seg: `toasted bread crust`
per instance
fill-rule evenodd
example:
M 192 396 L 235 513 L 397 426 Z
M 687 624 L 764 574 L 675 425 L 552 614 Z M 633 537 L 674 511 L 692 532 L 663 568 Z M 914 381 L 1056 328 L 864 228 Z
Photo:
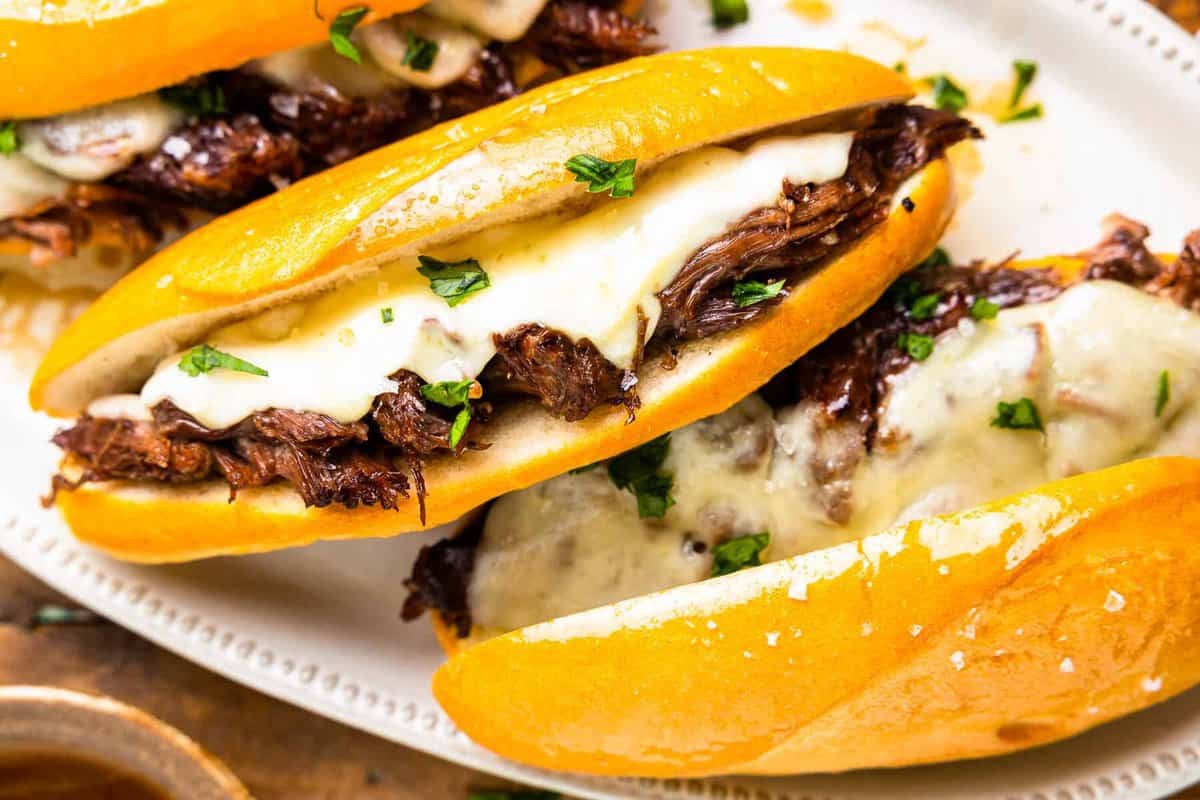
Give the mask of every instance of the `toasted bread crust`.
M 20 3 L 0 11 L 0 40 L 4 45 L 4 80 L 0 82 L 0 119 L 36 117 L 72 111 L 162 88 L 212 70 L 233 68 L 260 56 L 323 41 L 328 37 L 330 23 L 341 10 L 359 5 L 351 2 L 333 1 L 272 3 L 259 0 L 139 0 L 117 3 L 106 0 L 71 0 L 49 4 Z M 365 23 L 421 7 L 423 0 L 374 0 Z
M 488 450 L 431 460 L 425 468 L 427 521 L 430 526 L 451 522 L 487 500 L 624 451 L 669 430 L 725 410 L 867 308 L 897 276 L 933 250 L 953 210 L 953 187 L 945 161 L 929 164 L 912 188 L 913 213 L 898 207 L 882 225 L 800 285 L 767 316 L 730 332 L 684 345 L 672 370 L 655 363 L 644 365 L 638 387 L 643 406 L 630 425 L 622 408 L 604 408 L 575 423 L 549 417 L 539 406 L 526 402 L 502 410 L 487 425 Z M 117 557 L 131 561 L 160 562 L 269 550 L 325 539 L 392 535 L 421 529 L 416 501 L 410 501 L 393 511 L 371 508 L 304 508 L 297 493 L 282 485 L 240 492 L 235 503 L 228 502 L 228 486 L 214 482 L 193 487 L 98 483 L 60 494 L 57 502 L 76 537 Z
M 868 539 L 535 626 L 461 650 L 434 675 L 434 693 L 451 717 L 472 739 L 502 755 L 538 767 L 598 774 L 688 776 L 721 773 L 783 774 L 898 766 L 1000 754 L 1060 739 L 1167 698 L 1200 682 L 1200 600 L 1192 590 L 1200 576 L 1194 533 L 1200 523 L 1200 460 L 1173 458 L 1137 462 L 1072 478 L 966 512 L 909 523 Z

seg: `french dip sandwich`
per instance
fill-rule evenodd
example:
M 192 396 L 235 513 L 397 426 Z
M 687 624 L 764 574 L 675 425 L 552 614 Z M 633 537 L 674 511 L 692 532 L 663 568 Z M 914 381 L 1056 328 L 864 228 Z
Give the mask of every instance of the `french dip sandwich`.
M 224 213 L 305 176 L 439 123 L 506 99 L 548 79 L 650 52 L 653 29 L 604 0 L 384 0 L 363 4 L 333 2 L 241 3 L 225 0 L 169 0 L 119 3 L 72 0 L 60 3 L 10 3 L 0 13 L 0 269 L 21 271 L 52 287 L 79 286 L 102 288 L 163 244 L 215 214 Z
M 502 755 L 540 767 L 589 773 L 678 776 L 730 773 L 782 774 L 906 765 L 998 754 L 1057 740 L 1165 699 L 1199 682 L 1200 550 L 1200 230 L 1190 235 L 1178 258 L 1158 258 L 1145 247 L 1146 227 L 1114 215 L 1102 244 L 1081 255 L 1020 264 L 952 266 L 943 253 L 901 278 L 866 312 L 737 405 L 609 461 L 501 498 L 463 535 L 423 549 L 415 567 L 406 618 L 433 607 L 440 639 L 452 657 L 434 677 L 435 695 L 465 733 Z
M 954 114 L 905 105 L 912 92 L 904 76 L 849 54 L 781 48 L 731 48 L 645 57 L 574 76 L 360 157 L 204 227 L 127 276 L 82 315 L 47 354 L 30 388 L 33 407 L 77 420 L 54 438 L 64 452 L 56 502 L 78 537 L 126 560 L 167 561 L 271 549 L 326 538 L 388 535 L 453 520 L 490 499 L 632 448 L 679 426 L 725 410 L 867 308 L 898 275 L 932 251 L 954 207 L 944 149 L 978 132 Z

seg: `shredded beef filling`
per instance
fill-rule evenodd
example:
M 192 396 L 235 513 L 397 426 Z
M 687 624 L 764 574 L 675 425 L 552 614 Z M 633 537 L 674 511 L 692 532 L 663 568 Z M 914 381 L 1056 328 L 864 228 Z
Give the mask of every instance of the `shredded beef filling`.
M 579 0 L 552 0 L 520 42 L 491 44 L 462 79 L 438 90 L 411 87 L 368 98 L 348 98 L 330 87 L 320 91 L 294 91 L 244 69 L 212 73 L 187 83 L 221 89 L 227 111 L 211 116 L 191 117 L 155 152 L 109 178 L 105 185 L 75 186 L 66 199 L 49 201 L 16 217 L 0 220 L 0 238 L 32 242 L 34 263 L 41 264 L 76 254 L 100 229 L 112 229 L 120 238 L 108 240 L 140 258 L 161 243 L 166 227 L 184 227 L 181 209 L 229 211 L 308 175 L 442 122 L 505 100 L 543 80 L 655 51 L 654 29 L 601 4 Z M 514 66 L 532 55 L 541 59 L 548 68 L 522 86 L 513 78 Z M 109 202 L 81 202 L 82 196 L 113 192 Z
M 855 468 L 876 446 L 879 413 L 888 393 L 888 378 L 912 365 L 914 359 L 897 343 L 903 333 L 937 336 L 956 327 L 981 297 L 1003 309 L 1046 302 L 1058 296 L 1066 288 L 1055 270 L 1017 270 L 1002 264 L 984 269 L 978 264 L 969 267 L 943 266 L 921 268 L 911 272 L 860 318 L 835 334 L 769 383 L 762 393 L 775 407 L 803 402 L 814 403 L 819 410 L 816 436 L 840 434 L 837 461 L 822 460 L 829 454 L 817 447 L 820 457 L 810 467 L 822 484 L 831 487 L 826 507 L 831 519 L 839 520 L 839 504 L 844 500 L 835 487 L 848 485 Z M 1166 264 L 1145 247 L 1148 231 L 1145 226 L 1115 214 L 1106 220 L 1104 238 L 1095 248 L 1081 255 L 1085 261 L 1082 280 L 1113 280 L 1159 295 L 1193 310 L 1200 310 L 1200 230 L 1189 234 L 1179 258 Z M 912 297 L 936 292 L 941 294 L 936 313 L 927 319 L 914 319 L 908 304 Z M 854 432 L 857 442 L 847 449 L 847 430 Z
M 113 176 L 110 182 L 157 200 L 219 212 L 233 209 L 301 176 L 303 169 L 299 142 L 289 133 L 276 133 L 268 130 L 255 115 L 239 114 L 228 119 L 222 118 L 196 120 L 171 136 L 159 151 Z
M 804 268 L 818 263 L 840 247 L 855 241 L 886 218 L 899 186 L 955 142 L 981 136 L 969 122 L 948 112 L 913 106 L 893 106 L 878 112 L 871 125 L 858 132 L 851 149 L 847 171 L 842 178 L 820 184 L 793 185 L 785 180 L 779 204 L 753 212 L 720 237 L 706 244 L 688 260 L 673 283 L 659 294 L 663 315 L 656 333 L 674 341 L 701 338 L 736 327 L 767 312 L 779 299 L 739 308 L 731 297 L 733 283 L 757 272 L 794 280 Z
M 636 395 L 630 391 L 637 380 L 631 372 L 619 369 L 606 359 L 590 341 L 575 342 L 565 335 L 537 324 L 525 324 L 507 333 L 493 336 L 498 354 L 483 378 L 492 396 L 522 395 L 535 398 L 554 415 L 573 422 L 583 419 L 595 408 L 606 403 L 625 403 L 632 414 L 638 406 Z
M 817 402 L 831 422 L 853 423 L 862 429 L 864 445 L 873 443 L 877 413 L 887 392 L 887 378 L 909 367 L 913 358 L 896 343 L 904 332 L 935 337 L 957 326 L 977 299 L 984 297 L 1003 309 L 1052 300 L 1063 291 L 1053 270 L 1015 270 L 1003 265 L 983 268 L 978 265 L 928 267 L 911 272 L 863 315 L 818 346 L 810 354 L 773 380 L 765 392 L 772 405 L 788 405 L 803 401 Z M 915 320 L 907 307 L 913 296 L 941 293 L 937 313 L 924 320 Z
M 525 43 L 540 60 L 564 72 L 573 72 L 604 65 L 653 52 L 647 41 L 654 33 L 654 29 L 645 22 L 628 18 L 615 9 L 576 0 L 563 0 L 548 5 L 526 36 Z
M 148 254 L 155 248 L 169 229 L 182 229 L 186 223 L 185 215 L 174 207 L 161 205 L 138 193 L 106 185 L 85 184 L 70 187 L 63 198 L 45 200 L 19 216 L 0 220 L 0 240 L 13 239 L 28 242 L 31 246 L 30 257 L 33 264 L 40 266 L 55 260 L 75 256 L 81 244 L 91 241 L 101 242 L 138 257 Z
M 814 432 L 818 437 L 851 427 L 860 433 L 857 448 L 844 449 L 836 460 L 811 465 L 814 478 L 830 489 L 830 518 L 837 520 L 837 486 L 847 480 L 873 447 L 879 414 L 887 391 L 887 378 L 910 366 L 914 359 L 895 344 L 903 332 L 937 336 L 958 326 L 977 299 L 984 298 L 1004 309 L 1051 301 L 1066 289 L 1058 273 L 1049 269 L 1017 270 L 1003 263 L 987 268 L 977 263 L 969 266 L 924 266 L 909 273 L 863 315 L 774 378 L 760 393 L 776 408 L 811 401 L 821 410 L 824 424 Z M 1188 235 L 1180 256 L 1166 264 L 1146 248 L 1147 227 L 1117 214 L 1106 219 L 1104 240 L 1080 256 L 1086 260 L 1082 280 L 1115 280 L 1166 298 L 1200 312 L 1200 229 Z M 422 548 L 406 585 L 410 592 L 402 615 L 405 620 L 415 619 L 428 609 L 436 610 L 461 638 L 469 635 L 472 618 L 468 594 L 486 511 L 478 521 L 458 536 Z M 914 319 L 908 303 L 915 294 L 941 293 L 936 313 L 928 319 Z
M 185 482 L 221 477 L 230 484 L 232 497 L 239 489 L 283 480 L 295 486 L 308 504 L 378 505 L 389 509 L 410 492 L 410 476 L 424 515 L 421 460 L 450 452 L 451 410 L 427 404 L 420 393 L 422 378 L 404 370 L 390 376 L 397 389 L 377 396 L 369 416 L 348 426 L 318 414 L 274 409 L 260 412 L 229 428 L 211 431 L 168 402 L 156 405 L 153 422 L 125 422 L 84 417 L 54 439 L 82 471 L 74 482 L 58 479 L 58 488 L 107 479 Z M 978 133 L 967 123 L 950 114 L 919 108 L 884 108 L 856 137 L 847 176 L 824 184 L 797 186 L 785 182 L 779 205 L 758 210 L 691 256 L 671 286 L 660 293 L 664 312 L 651 342 L 662 346 L 736 327 L 761 314 L 770 302 L 744 309 L 725 308 L 734 280 L 761 269 L 793 281 L 841 246 L 847 246 L 887 215 L 894 189 L 953 142 Z M 611 364 L 589 340 L 575 341 L 562 333 L 531 322 L 494 336 L 497 354 L 479 378 L 484 397 L 503 403 L 519 396 L 533 398 L 556 416 L 576 422 L 604 404 L 624 404 L 632 417 L 638 406 L 636 387 L 640 355 L 630 371 Z M 478 447 L 489 404 L 475 402 L 472 421 L 458 448 Z M 175 469 L 174 447 L 188 444 L 186 469 Z M 644 341 L 647 320 L 639 314 Z
M 487 512 L 486 507 L 456 536 L 422 548 L 414 564 L 411 576 L 404 584 L 409 591 L 401 612 L 402 620 L 415 621 L 428 610 L 436 610 L 461 639 L 471 631 L 472 621 L 468 593 L 470 581 L 474 568 L 476 550 L 482 534 Z

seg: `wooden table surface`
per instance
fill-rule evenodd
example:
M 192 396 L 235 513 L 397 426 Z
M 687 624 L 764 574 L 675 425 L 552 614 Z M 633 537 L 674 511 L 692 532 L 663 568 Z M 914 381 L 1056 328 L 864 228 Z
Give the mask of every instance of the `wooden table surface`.
M 77 608 L 74 604 L 0 557 L 0 684 L 46 684 L 111 697 L 135 705 L 185 732 L 223 761 L 242 779 L 257 800 L 422 800 L 441 798 L 466 800 L 471 789 L 512 788 L 509 784 L 391 743 L 280 702 L 211 673 L 100 618 L 78 624 L 35 625 L 37 612 L 49 608 Z
M 39 608 L 74 605 L 0 557 L 0 684 L 44 684 L 108 695 L 139 707 L 188 733 L 238 774 L 258 800 L 421 800 L 466 798 L 472 789 L 513 788 L 504 782 L 376 738 L 267 697 L 218 676 L 169 653 L 108 622 L 96 620 L 82 624 L 37 626 L 32 623 Z M 1157 0 L 1157 4 L 1194 32 L 1200 28 L 1200 0 Z M 1177 796 L 1176 800 L 1200 800 L 1199 786 Z

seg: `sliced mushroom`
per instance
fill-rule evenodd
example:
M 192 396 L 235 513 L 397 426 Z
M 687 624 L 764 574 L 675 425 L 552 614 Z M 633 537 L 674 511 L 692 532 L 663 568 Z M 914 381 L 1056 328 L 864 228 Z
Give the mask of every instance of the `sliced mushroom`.
M 125 168 L 139 156 L 156 151 L 183 119 L 183 112 L 168 105 L 151 93 L 53 117 L 27 121 L 18 126 L 22 154 L 35 163 L 65 178 L 83 182 L 100 181 Z
M 247 66 L 250 70 L 294 91 L 323 94 L 331 91 L 348 98 L 377 96 L 387 91 L 404 85 L 404 81 L 391 76 L 368 61 L 359 64 L 339 54 L 327 43 L 275 53 L 252 62 Z
M 457 25 L 419 13 L 394 16 L 362 28 L 356 35 L 373 60 L 382 70 L 407 82 L 425 89 L 436 89 L 457 81 L 477 62 L 484 43 L 479 36 Z M 410 56 L 410 48 L 429 47 L 416 61 Z
M 17 215 L 26 211 L 42 200 L 61 196 L 66 191 L 68 183 L 58 176 L 42 168 L 20 154 L 11 154 L 0 157 L 0 219 Z
M 497 40 L 510 42 L 522 38 L 546 5 L 546 0 L 432 0 L 424 7 L 426 12 L 441 19 L 461 24 Z

